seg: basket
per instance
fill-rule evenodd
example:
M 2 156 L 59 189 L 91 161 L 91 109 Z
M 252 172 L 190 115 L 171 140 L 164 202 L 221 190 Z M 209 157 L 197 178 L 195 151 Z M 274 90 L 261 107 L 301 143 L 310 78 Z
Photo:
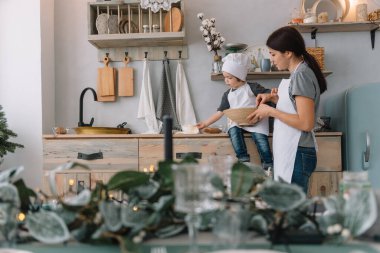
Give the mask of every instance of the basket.
M 244 108 L 227 109 L 222 112 L 231 120 L 236 123 L 240 125 L 253 125 L 247 120 L 247 116 L 256 110 L 256 108 L 252 107 L 246 107 Z
M 322 70 L 326 69 L 325 68 L 324 59 L 324 48 L 322 47 L 309 47 L 305 49 L 307 50 L 307 52 L 314 57 L 321 69 Z

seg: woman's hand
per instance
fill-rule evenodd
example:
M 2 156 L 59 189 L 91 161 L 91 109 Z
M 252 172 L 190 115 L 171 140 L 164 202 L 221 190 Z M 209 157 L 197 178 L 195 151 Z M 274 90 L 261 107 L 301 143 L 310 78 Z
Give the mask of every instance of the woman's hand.
M 277 95 L 278 90 L 277 88 L 273 88 L 271 91 L 271 93 L 262 93 L 257 95 L 256 100 L 256 105 L 258 106 L 262 104 L 264 104 L 270 102 L 277 103 L 278 99 L 278 93 Z
M 247 116 L 247 120 L 248 119 L 250 123 L 255 124 L 265 118 L 269 117 L 272 110 L 276 110 L 270 106 L 265 104 L 266 103 L 263 103 L 258 106 L 258 108 L 254 112 Z

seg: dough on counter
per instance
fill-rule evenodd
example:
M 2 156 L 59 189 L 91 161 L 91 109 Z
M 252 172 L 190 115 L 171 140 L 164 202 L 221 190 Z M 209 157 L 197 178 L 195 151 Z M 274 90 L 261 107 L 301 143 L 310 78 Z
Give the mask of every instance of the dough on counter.
M 216 134 L 223 132 L 218 128 L 205 127 L 207 128 L 203 128 L 202 131 L 203 133 Z

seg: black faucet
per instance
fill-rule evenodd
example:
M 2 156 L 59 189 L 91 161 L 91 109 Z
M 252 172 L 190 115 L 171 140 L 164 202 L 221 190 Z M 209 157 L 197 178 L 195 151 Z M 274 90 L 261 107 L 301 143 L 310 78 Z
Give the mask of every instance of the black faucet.
M 94 98 L 94 101 L 97 101 L 97 95 L 94 89 L 89 87 L 87 87 L 82 91 L 80 96 L 79 119 L 78 125 L 79 127 L 84 126 L 92 126 L 94 121 L 94 118 L 92 117 L 90 122 L 89 124 L 85 124 L 83 121 L 83 99 L 85 94 L 87 90 L 91 90 L 93 94 Z

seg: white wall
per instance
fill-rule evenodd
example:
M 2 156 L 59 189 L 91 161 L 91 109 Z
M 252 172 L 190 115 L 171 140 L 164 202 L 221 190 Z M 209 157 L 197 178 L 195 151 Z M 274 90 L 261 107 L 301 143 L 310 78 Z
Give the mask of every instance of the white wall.
M 20 165 L 24 165 L 26 170 L 23 175 L 29 185 L 33 187 L 40 185 L 42 172 L 42 145 L 41 74 L 41 55 L 40 0 L 23 0 L 19 1 L 9 0 L 0 0 L 0 22 L 1 26 L 0 53 L 0 103 L 4 108 L 8 122 L 9 128 L 19 135 L 14 141 L 24 145 L 25 149 L 17 149 L 15 153 L 6 156 L 2 168 L 6 168 Z
M 273 30 L 288 23 L 293 8 L 299 6 L 299 1 L 288 0 L 185 0 L 185 24 L 190 58 L 183 63 L 187 74 L 195 108 L 198 119 L 204 119 L 216 110 L 219 104 L 221 96 L 226 87 L 223 81 L 210 81 L 210 74 L 212 54 L 207 51 L 199 30 L 200 20 L 196 18 L 197 13 L 202 12 L 208 17 L 216 17 L 216 29 L 221 32 L 228 42 L 241 42 L 250 45 L 264 45 L 267 37 Z M 78 121 L 79 96 L 82 89 L 88 86 L 96 88 L 96 82 L 97 68 L 103 65 L 97 61 L 97 50 L 87 40 L 87 0 L 66 0 L 64 1 L 55 1 L 56 7 L 55 41 L 56 67 L 56 124 L 64 126 L 76 126 Z M 348 33 L 326 33 L 317 35 L 318 45 L 325 47 L 325 56 L 327 68 L 335 73 L 327 78 L 328 84 L 328 90 L 322 97 L 321 113 L 323 113 L 323 101 L 330 96 L 342 91 L 351 86 L 380 80 L 378 59 L 380 50 L 380 36 L 377 41 L 375 50 L 371 50 L 369 32 L 352 32 Z M 85 105 L 84 121 L 88 122 L 91 117 L 95 117 L 95 126 L 114 126 L 126 120 L 134 132 L 142 133 L 146 130 L 144 123 L 136 119 L 136 110 L 140 93 L 142 66 L 142 61 L 135 61 L 130 65 L 135 68 L 135 97 L 119 97 L 115 103 L 100 103 L 92 102 L 92 97 L 87 93 Z M 161 72 L 161 62 L 152 62 L 151 67 L 151 74 L 154 94 L 157 94 Z M 279 80 L 259 81 L 269 87 L 277 86 Z M 308 46 L 315 46 L 309 34 L 303 34 Z M 171 61 L 173 75 L 175 72 L 176 61 Z M 373 4 L 369 0 L 369 10 L 374 9 Z M 119 63 L 113 63 L 114 67 L 123 66 Z

